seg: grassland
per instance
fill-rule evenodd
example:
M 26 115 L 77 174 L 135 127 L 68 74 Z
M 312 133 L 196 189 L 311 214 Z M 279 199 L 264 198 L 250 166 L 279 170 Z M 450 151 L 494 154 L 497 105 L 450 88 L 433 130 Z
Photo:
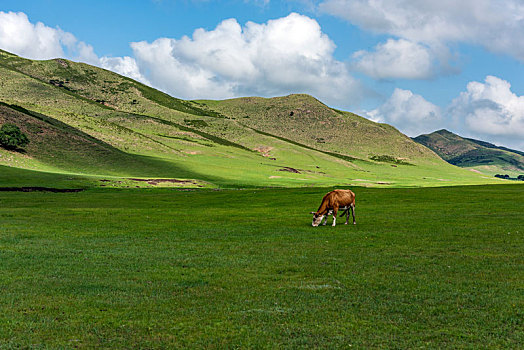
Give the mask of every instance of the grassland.
M 524 289 L 523 187 L 519 185 L 404 189 L 353 188 L 357 195 L 357 225 L 311 228 L 308 212 L 315 209 L 326 189 L 276 189 L 175 191 L 164 189 L 92 190 L 76 193 L 28 193 L 0 192 L 0 348 L 138 348 L 195 347 L 218 348 L 288 348 L 307 347 L 336 348 L 519 348 L 524 342 Z
M 325 186 L 352 185 L 387 187 L 408 187 L 500 183 L 504 181 L 452 166 L 440 159 L 435 153 L 413 141 L 391 126 L 375 123 L 352 113 L 334 110 L 309 95 L 293 95 L 275 98 L 246 98 L 221 101 L 183 101 L 112 72 L 84 64 L 61 59 L 42 61 L 27 60 L 0 50 L 0 123 L 15 123 L 31 140 L 24 153 L 0 149 L 0 165 L 33 171 L 36 186 L 54 172 L 60 180 L 66 175 L 86 179 L 91 188 L 107 186 L 109 181 L 113 187 L 171 186 L 176 182 L 133 181 L 129 179 L 169 179 L 199 186 L 220 188 Z M 69 185 L 66 180 L 60 187 Z

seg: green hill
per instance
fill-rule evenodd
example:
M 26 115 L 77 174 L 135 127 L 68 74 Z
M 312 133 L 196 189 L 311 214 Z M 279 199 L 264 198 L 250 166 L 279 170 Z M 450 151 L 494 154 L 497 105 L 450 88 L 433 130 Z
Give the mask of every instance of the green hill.
M 429 134 L 420 136 L 413 138 L 413 140 L 431 149 L 449 163 L 461 167 L 471 169 L 490 175 L 499 174 L 508 174 L 515 177 L 520 174 L 524 174 L 524 152 L 519 151 L 497 146 L 487 142 L 462 137 L 446 130 L 440 130 Z
M 276 137 L 294 141 L 316 149 L 358 158 L 365 161 L 385 155 L 390 155 L 398 160 L 409 159 L 413 161 L 428 160 L 435 160 L 435 156 L 425 148 L 415 144 L 407 137 L 389 125 L 376 123 L 352 113 L 339 111 L 329 107 L 309 95 L 292 95 L 290 96 L 267 99 L 257 97 L 241 98 L 224 101 L 201 101 L 205 106 L 218 111 L 222 114 L 234 117 L 239 123 L 257 131 L 262 131 Z
M 280 186 L 284 187 L 350 185 L 377 186 L 430 186 L 454 184 L 477 184 L 502 181 L 493 179 L 449 165 L 430 150 L 416 143 L 389 125 L 375 123 L 354 114 L 333 109 L 307 94 L 272 98 L 249 97 L 222 101 L 184 101 L 112 72 L 85 64 L 62 59 L 39 61 L 25 59 L 0 50 L 0 124 L 11 123 L 18 125 L 31 141 L 24 153 L 0 149 L 0 165 L 25 170 L 21 185 L 48 182 L 50 174 L 66 175 L 89 186 L 143 187 L 162 186 L 223 187 Z

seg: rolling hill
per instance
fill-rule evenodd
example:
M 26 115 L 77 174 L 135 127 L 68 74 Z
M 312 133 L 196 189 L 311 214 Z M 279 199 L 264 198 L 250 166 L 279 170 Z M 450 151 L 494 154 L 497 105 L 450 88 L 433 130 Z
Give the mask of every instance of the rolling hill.
M 333 109 L 314 98 L 303 94 L 272 98 L 247 97 L 222 101 L 189 101 L 181 100 L 112 72 L 92 66 L 63 59 L 39 61 L 25 59 L 0 50 L 0 124 L 11 123 L 18 125 L 31 141 L 24 153 L 0 149 L 0 165 L 14 170 L 9 173 L 24 173 L 13 181 L 19 185 L 29 185 L 48 181 L 53 174 L 69 181 L 53 182 L 55 186 L 67 187 L 72 182 L 87 186 L 142 187 L 165 186 L 201 187 L 314 186 L 353 185 L 372 186 L 435 186 L 439 185 L 497 183 L 501 181 L 458 168 L 445 162 L 434 152 L 408 138 L 390 125 L 376 123 L 351 113 Z
M 429 134 L 417 136 L 413 140 L 431 149 L 449 163 L 464 168 L 473 169 L 488 175 L 503 174 L 508 174 L 515 177 L 520 174 L 524 174 L 524 152 L 519 151 L 497 146 L 487 142 L 462 137 L 446 130 L 440 130 Z

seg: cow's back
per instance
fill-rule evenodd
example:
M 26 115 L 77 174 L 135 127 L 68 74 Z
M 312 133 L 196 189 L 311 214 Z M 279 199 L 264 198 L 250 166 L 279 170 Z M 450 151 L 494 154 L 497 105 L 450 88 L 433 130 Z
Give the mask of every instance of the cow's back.
M 328 202 L 328 207 L 332 208 L 336 206 L 341 207 L 347 206 L 355 202 L 355 194 L 350 190 L 345 190 L 337 189 L 330 192 L 324 197 Z

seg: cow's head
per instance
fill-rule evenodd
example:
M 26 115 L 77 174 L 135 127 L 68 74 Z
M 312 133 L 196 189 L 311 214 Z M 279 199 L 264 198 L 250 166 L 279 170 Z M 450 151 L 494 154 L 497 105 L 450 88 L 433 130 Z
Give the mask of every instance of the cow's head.
M 315 212 L 311 212 L 312 215 L 313 213 L 313 217 L 312 226 L 315 227 L 319 226 L 319 225 L 323 219 L 325 215 L 318 214 Z

